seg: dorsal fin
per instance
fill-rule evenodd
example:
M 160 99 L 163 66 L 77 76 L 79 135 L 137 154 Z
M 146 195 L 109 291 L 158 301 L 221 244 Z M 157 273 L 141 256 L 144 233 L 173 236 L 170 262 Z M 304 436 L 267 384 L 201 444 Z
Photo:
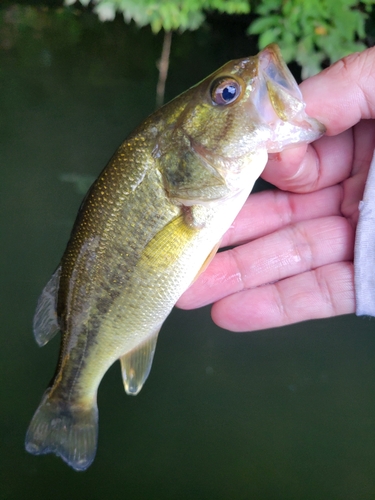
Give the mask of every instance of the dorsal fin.
M 56 310 L 58 288 L 59 286 L 59 281 L 61 266 L 59 266 L 48 282 L 38 300 L 37 306 L 34 317 L 33 322 L 34 337 L 39 346 L 45 345 L 57 332 L 59 328 Z

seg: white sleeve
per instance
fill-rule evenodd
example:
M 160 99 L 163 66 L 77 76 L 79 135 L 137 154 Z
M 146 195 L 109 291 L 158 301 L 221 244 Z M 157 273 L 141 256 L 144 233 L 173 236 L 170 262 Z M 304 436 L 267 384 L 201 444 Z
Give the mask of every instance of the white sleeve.
M 374 153 L 365 187 L 363 198 L 359 205 L 359 218 L 356 232 L 354 256 L 354 275 L 356 306 L 356 315 L 362 315 L 375 316 L 375 150 Z

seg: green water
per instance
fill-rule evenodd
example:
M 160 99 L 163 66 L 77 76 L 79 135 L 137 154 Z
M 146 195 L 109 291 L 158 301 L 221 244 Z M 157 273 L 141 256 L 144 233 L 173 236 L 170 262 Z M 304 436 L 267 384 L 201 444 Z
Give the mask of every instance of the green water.
M 16 10 L 1 11 L 0 38 L 0 90 L 1 316 L 0 499 L 187 499 L 235 499 L 284 500 L 336 499 L 375 499 L 375 321 L 349 316 L 249 334 L 234 334 L 213 326 L 208 308 L 190 312 L 174 311 L 161 331 L 152 372 L 142 392 L 135 398 L 124 395 L 119 365 L 113 366 L 102 382 L 99 393 L 100 427 L 97 459 L 87 472 L 76 473 L 54 456 L 35 457 L 24 452 L 23 441 L 27 425 L 54 370 L 57 357 L 58 340 L 39 350 L 32 337 L 31 323 L 37 297 L 58 262 L 63 251 L 82 196 L 70 179 L 96 176 L 121 141 L 154 108 L 157 73 L 155 62 L 161 49 L 161 38 L 125 25 L 120 21 L 102 25 L 91 15 L 74 18 L 46 11 L 23 14 Z M 198 32 L 175 37 L 167 95 L 169 99 L 194 83 L 227 60 L 256 52 L 247 40 L 229 36 L 233 27 L 216 22 Z

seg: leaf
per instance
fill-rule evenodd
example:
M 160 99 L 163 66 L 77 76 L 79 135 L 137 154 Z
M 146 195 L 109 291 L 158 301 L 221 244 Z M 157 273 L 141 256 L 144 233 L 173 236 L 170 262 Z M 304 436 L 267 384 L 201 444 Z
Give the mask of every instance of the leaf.
M 281 20 L 280 16 L 272 15 L 274 16 L 269 16 L 256 19 L 255 21 L 251 23 L 247 30 L 248 35 L 249 34 L 260 34 L 269 29 L 280 25 L 281 21 Z
M 93 8 L 94 11 L 102 22 L 107 21 L 113 21 L 116 15 L 116 10 L 113 4 L 111 3 L 102 3 Z
M 261 50 L 262 49 L 271 43 L 276 43 L 281 30 L 280 28 L 274 28 L 266 31 L 260 35 L 258 43 L 258 44 Z
M 264 0 L 264 1 L 260 3 L 261 4 L 257 6 L 256 11 L 260 16 L 263 16 L 268 14 L 272 11 L 280 11 L 280 10 L 282 6 L 282 2 L 279 0 Z

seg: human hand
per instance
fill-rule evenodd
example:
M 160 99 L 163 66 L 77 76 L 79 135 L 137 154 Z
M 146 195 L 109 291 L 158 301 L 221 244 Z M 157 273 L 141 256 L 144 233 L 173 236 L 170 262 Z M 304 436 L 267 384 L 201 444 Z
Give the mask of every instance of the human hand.
M 352 54 L 321 73 L 303 82 L 301 88 L 306 104 L 307 113 L 323 123 L 328 131 L 325 136 L 309 146 L 301 146 L 271 156 L 262 177 L 280 189 L 252 194 L 221 242 L 222 247 L 231 246 L 235 247 L 217 254 L 207 269 L 178 301 L 177 306 L 187 309 L 198 307 L 214 302 L 211 318 L 221 327 L 235 331 L 247 331 L 279 326 L 305 320 L 355 312 L 353 254 L 355 230 L 358 219 L 358 206 L 361 199 L 375 145 L 375 47 L 358 54 Z

